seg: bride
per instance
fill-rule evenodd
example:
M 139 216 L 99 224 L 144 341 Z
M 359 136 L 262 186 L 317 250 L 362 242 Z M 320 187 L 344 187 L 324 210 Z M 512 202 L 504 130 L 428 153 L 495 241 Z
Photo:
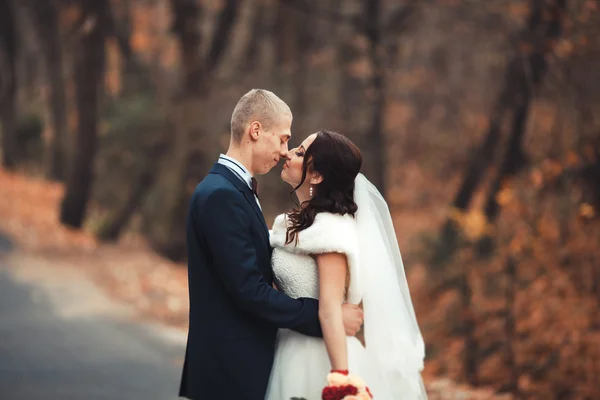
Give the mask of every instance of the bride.
M 360 172 L 362 159 L 359 149 L 343 135 L 328 131 L 322 131 L 308 136 L 299 147 L 290 151 L 281 175 L 282 179 L 293 187 L 300 203 L 300 207 L 275 219 L 270 239 L 273 248 L 272 265 L 278 289 L 295 298 L 308 297 L 319 299 L 319 317 L 324 338 L 309 337 L 290 330 L 279 329 L 274 363 L 266 396 L 267 400 L 288 400 L 295 397 L 311 400 L 319 400 L 329 372 L 336 371 L 357 375 L 365 380 L 376 400 L 396 400 L 427 399 L 420 373 L 423 367 L 424 345 L 416 319 L 392 222 L 386 202 L 374 186 Z M 357 337 L 347 337 L 343 329 L 341 306 L 344 302 L 359 304 L 364 308 L 364 327 Z

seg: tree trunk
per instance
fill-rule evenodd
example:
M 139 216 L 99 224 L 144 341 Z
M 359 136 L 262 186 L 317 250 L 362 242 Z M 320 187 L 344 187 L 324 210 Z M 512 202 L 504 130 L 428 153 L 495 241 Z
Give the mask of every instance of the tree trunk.
M 240 73 L 245 73 L 254 72 L 259 66 L 258 61 L 260 57 L 261 50 L 260 45 L 265 35 L 265 26 L 267 22 L 266 14 L 267 15 L 266 6 L 261 2 L 257 3 L 251 23 L 251 37 L 246 48 L 242 62 L 239 68 Z
M 173 21 L 172 30 L 177 37 L 180 49 L 181 63 L 183 70 L 183 91 L 188 92 L 199 92 L 205 69 L 204 66 L 204 61 L 201 54 L 201 46 L 202 38 L 199 23 L 202 13 L 200 5 L 194 0 L 171 0 L 171 6 L 173 14 Z
M 64 180 L 67 174 L 66 160 L 67 156 L 67 103 L 65 90 L 66 84 L 63 74 L 63 57 L 62 53 L 58 12 L 57 6 L 52 2 L 36 0 L 28 3 L 29 11 L 35 22 L 39 42 L 44 55 L 47 78 L 49 83 L 49 100 L 51 120 L 53 131 L 53 135 L 49 150 L 47 177 L 53 180 Z
M 296 54 L 295 27 L 295 14 L 299 11 L 289 6 L 288 0 L 279 0 L 276 4 L 277 10 L 276 10 L 274 26 L 275 55 L 274 59 L 275 63 L 274 67 L 277 74 L 289 69 Z
M 475 328 L 474 311 L 472 303 L 473 292 L 469 280 L 469 263 L 463 263 L 461 274 L 459 280 L 459 286 L 461 294 L 461 302 L 463 321 L 464 344 L 463 361 L 463 367 L 466 379 L 472 386 L 478 386 L 478 370 L 477 366 L 478 356 L 478 343 L 475 336 Z
M 172 29 L 178 39 L 183 70 L 182 90 L 173 100 L 171 120 L 174 132 L 172 155 L 173 162 L 167 172 L 164 220 L 160 222 L 155 235 L 151 239 L 154 248 L 171 259 L 180 260 L 185 256 L 185 215 L 189 198 L 188 187 L 188 169 L 192 150 L 190 144 L 192 136 L 197 137 L 203 134 L 197 120 L 198 111 L 203 105 L 204 99 L 209 96 L 213 77 L 228 44 L 229 37 L 238 13 L 239 0 L 227 0 L 220 13 L 212 37 L 212 41 L 204 58 L 201 52 L 201 42 L 202 38 L 199 23 L 202 10 L 198 2 L 194 0 L 170 0 L 174 17 Z M 201 163 L 206 163 L 206 159 L 200 154 Z
M 357 117 L 357 112 L 361 107 L 360 99 L 364 96 L 364 86 L 360 78 L 352 74 L 351 65 L 361 58 L 362 55 L 354 40 L 356 36 L 356 27 L 348 24 L 338 24 L 335 28 L 337 36 L 341 38 L 336 50 L 336 61 L 339 74 L 338 93 L 339 119 L 335 122 L 341 131 L 358 138 L 362 125 L 360 119 L 361 115 Z M 342 0 L 335 0 L 331 7 L 345 13 L 341 18 L 351 20 L 359 17 L 355 14 L 348 14 L 342 6 Z M 358 143 L 361 148 L 363 143 Z
M 86 209 L 91 192 L 93 181 L 94 162 L 97 149 L 98 123 L 98 112 L 99 98 L 103 81 L 105 58 L 104 42 L 105 38 L 105 27 L 103 23 L 108 7 L 108 0 L 86 0 L 81 3 L 86 20 L 82 28 L 80 48 L 76 55 L 75 67 L 76 97 L 78 116 L 78 125 L 74 158 L 67 182 L 65 194 L 61 205 L 60 220 L 63 224 L 77 228 L 81 228 L 85 218 Z
M 18 159 L 18 150 L 16 134 L 17 112 L 16 108 L 17 82 L 16 69 L 17 43 L 17 37 L 16 28 L 14 24 L 15 17 L 12 0 L 0 0 L 0 65 L 2 74 L 0 77 L 0 117 L 2 128 L 2 164 L 5 169 L 15 169 Z
M 500 210 L 496 197 L 504 181 L 516 173 L 523 164 L 525 158 L 522 144 L 526 131 L 526 124 L 528 119 L 530 104 L 536 91 L 540 85 L 548 66 L 546 56 L 549 50 L 546 43 L 557 40 L 561 32 L 561 17 L 564 10 L 566 0 L 557 0 L 554 4 L 548 5 L 546 9 L 540 11 L 552 16 L 538 38 L 533 42 L 534 51 L 521 62 L 527 66 L 521 70 L 516 80 L 518 91 L 513 101 L 512 125 L 506 150 L 498 172 L 490 187 L 484 210 L 488 222 L 494 222 Z M 477 248 L 479 255 L 485 257 L 490 255 L 493 249 L 493 244 L 491 236 L 485 236 L 479 242 Z
M 18 149 L 16 137 L 16 121 L 17 117 L 16 104 L 16 88 L 14 87 L 14 83 L 10 83 L 5 94 L 0 115 L 2 126 L 2 166 L 9 170 L 13 170 L 17 167 L 18 153 Z
M 517 49 L 516 54 L 507 67 L 502 88 L 490 118 L 490 124 L 484 140 L 475 153 L 469 164 L 461 185 L 453 202 L 453 208 L 461 212 L 467 210 L 485 172 L 494 158 L 497 146 L 500 140 L 501 128 L 507 114 L 511 107 L 515 110 L 514 115 L 518 118 L 517 111 L 520 104 L 518 100 L 525 100 L 527 96 L 526 91 L 530 89 L 523 83 L 523 79 L 531 65 L 525 66 L 522 58 L 521 51 Z M 458 235 L 456 223 L 449 218 L 443 226 L 437 248 L 431 260 L 432 264 L 443 264 L 449 261 L 456 248 L 458 241 Z M 531 0 L 531 13 L 527 25 L 519 35 L 521 42 L 531 43 L 543 21 L 544 9 L 544 0 Z M 527 116 L 521 112 L 522 118 Z M 564 3 L 564 0 L 558 1 Z
M 385 144 L 385 135 L 383 131 L 383 115 L 385 108 L 385 73 L 382 60 L 381 35 L 381 0 L 365 0 L 366 30 L 366 35 L 370 44 L 368 53 L 373 72 L 372 71 L 371 85 L 374 95 L 372 109 L 371 124 L 368 139 L 366 144 L 370 158 L 367 166 L 366 171 L 370 171 L 370 178 L 374 184 L 382 194 L 385 194 L 385 166 L 387 165 Z
M 529 89 L 524 89 L 524 93 L 520 94 L 515 101 L 514 119 L 506 151 L 499 171 L 491 186 L 484 210 L 489 221 L 492 221 L 498 213 L 499 208 L 496 197 L 504 179 L 517 171 L 519 166 L 523 164 L 524 156 L 522 148 L 522 142 L 525 132 L 526 124 L 529 112 L 529 106 L 532 98 L 532 94 Z M 524 81 L 524 86 L 528 85 Z
M 309 116 L 309 106 L 307 94 L 308 81 L 310 68 L 310 59 L 315 41 L 314 35 L 310 22 L 315 19 L 312 13 L 313 3 L 311 0 L 306 1 L 307 8 L 306 12 L 291 8 L 284 3 L 280 3 L 280 7 L 288 12 L 282 15 L 284 18 L 280 22 L 281 25 L 286 25 L 293 29 L 289 33 L 290 37 L 288 43 L 283 43 L 289 52 L 289 59 L 281 59 L 280 65 L 287 61 L 292 67 L 292 71 L 293 99 L 292 108 L 294 115 L 294 122 L 295 130 L 301 132 L 307 132 L 308 126 L 306 122 Z
M 9 78 L 12 82 L 8 82 L 8 86 L 5 90 L 4 97 L 1 107 L 0 115 L 2 126 L 2 166 L 8 170 L 12 170 L 16 168 L 18 159 L 18 150 L 16 134 L 17 120 L 16 101 L 16 83 L 11 79 L 14 79 L 14 69 L 13 72 L 13 77 Z
M 518 382 L 520 374 L 518 368 L 515 352 L 515 343 L 517 339 L 516 325 L 514 311 L 515 298 L 517 283 L 517 277 L 516 262 L 514 258 L 509 256 L 506 261 L 506 277 L 507 281 L 506 292 L 506 313 L 505 330 L 506 340 L 505 363 L 506 367 L 509 371 L 509 381 L 506 386 L 505 390 L 511 393 L 518 399 L 519 394 L 519 389 Z
M 531 101 L 543 78 L 547 69 L 547 43 L 558 39 L 561 32 L 561 16 L 565 6 L 565 0 L 558 0 L 546 10 L 552 18 L 549 22 L 545 31 L 538 39 L 532 54 L 528 56 L 526 61 L 527 67 L 521 73 L 517 81 L 519 92 L 513 102 L 513 120 L 509 140 L 504 159 L 497 176 L 493 183 L 486 202 L 485 211 L 488 220 L 493 221 L 498 213 L 499 207 L 495 197 L 501 186 L 502 180 L 514 174 L 522 164 L 524 157 L 522 147 L 522 142 L 525 132 Z
M 209 75 L 213 72 L 220 62 L 227 47 L 233 26 L 237 18 L 240 4 L 240 0 L 227 0 L 219 15 L 215 29 L 212 36 L 213 39 L 206 58 L 206 70 Z
M 139 175 L 137 178 L 134 178 L 133 186 L 126 200 L 111 216 L 99 229 L 96 235 L 100 241 L 113 242 L 118 239 L 122 231 L 127 225 L 138 208 L 147 192 L 151 189 L 155 179 L 155 170 L 148 165 Z
M 39 64 L 40 55 L 36 43 L 36 39 L 35 28 L 33 22 L 25 12 L 23 5 L 22 0 L 12 0 L 13 4 L 13 12 L 14 24 L 18 41 L 18 54 L 16 71 L 18 84 L 18 104 L 33 104 L 39 97 L 39 88 L 42 83 L 40 79 L 42 71 Z
M 158 165 L 166 147 L 165 140 L 158 142 L 147 154 L 145 164 L 141 169 L 139 173 L 133 180 L 132 188 L 127 199 L 98 230 L 97 236 L 100 240 L 107 241 L 116 241 L 142 202 L 145 196 L 154 184 L 156 178 Z
M 181 90 L 174 97 L 170 116 L 170 120 L 174 134 L 172 140 L 170 157 L 172 161 L 164 173 L 163 185 L 164 199 L 164 213 L 155 223 L 150 240 L 155 250 L 173 260 L 182 260 L 185 247 L 185 216 L 187 169 L 189 159 L 191 138 L 195 128 L 195 116 L 201 105 L 200 101 L 205 73 L 205 66 L 201 51 L 202 45 L 202 36 L 200 28 L 200 20 L 203 11 L 199 3 L 194 0 L 170 0 L 173 17 L 172 30 L 178 40 L 183 78 L 181 82 Z
M 124 66 L 122 76 L 123 88 L 122 92 L 126 95 L 155 90 L 155 86 L 152 81 L 151 70 L 135 53 L 131 45 L 131 36 L 132 32 L 131 19 L 131 4 L 129 0 L 117 4 L 113 3 L 113 7 L 107 10 L 106 17 L 106 35 L 111 36 L 116 40 L 120 53 L 124 60 Z

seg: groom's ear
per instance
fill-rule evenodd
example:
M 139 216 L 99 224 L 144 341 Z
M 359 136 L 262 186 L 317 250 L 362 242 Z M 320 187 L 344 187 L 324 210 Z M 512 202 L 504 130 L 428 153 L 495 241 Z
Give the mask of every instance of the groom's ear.
M 323 177 L 318 173 L 315 172 L 310 179 L 310 183 L 311 185 L 315 185 L 319 184 L 323 181 Z
M 262 126 L 260 122 L 256 121 L 252 121 L 249 127 L 249 134 L 252 139 L 252 140 L 257 141 L 259 138 L 262 128 Z

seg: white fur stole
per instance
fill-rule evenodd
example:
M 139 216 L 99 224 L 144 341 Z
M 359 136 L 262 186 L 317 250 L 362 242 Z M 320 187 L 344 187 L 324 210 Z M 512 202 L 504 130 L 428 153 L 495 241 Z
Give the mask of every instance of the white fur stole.
M 286 233 L 290 222 L 285 213 L 280 215 L 275 220 L 270 235 L 270 243 L 273 248 L 279 248 L 291 253 L 309 255 L 329 253 L 340 253 L 346 255 L 350 274 L 350 281 L 347 294 L 347 301 L 354 304 L 360 303 L 362 296 L 362 290 L 360 286 L 360 272 L 358 242 L 355 219 L 351 216 L 321 212 L 317 214 L 312 225 L 299 233 L 296 240 L 286 245 Z

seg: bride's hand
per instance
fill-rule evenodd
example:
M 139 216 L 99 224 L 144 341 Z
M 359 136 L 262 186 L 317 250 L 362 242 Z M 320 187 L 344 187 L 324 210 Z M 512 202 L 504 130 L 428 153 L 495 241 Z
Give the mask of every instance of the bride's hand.
M 347 336 L 354 336 L 358 333 L 361 328 L 363 324 L 363 310 L 359 307 L 357 305 L 344 303 L 342 306 L 342 315 L 344 326 L 345 332 Z

